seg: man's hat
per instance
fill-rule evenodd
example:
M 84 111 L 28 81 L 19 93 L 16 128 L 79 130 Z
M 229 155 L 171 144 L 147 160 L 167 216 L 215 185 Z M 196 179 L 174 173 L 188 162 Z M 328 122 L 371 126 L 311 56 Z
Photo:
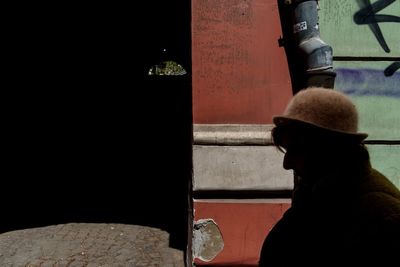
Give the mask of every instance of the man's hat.
M 316 127 L 344 137 L 350 137 L 362 142 L 369 134 L 358 132 L 358 114 L 355 106 L 348 96 L 332 89 L 320 88 L 309 88 L 300 91 L 291 99 L 282 116 L 274 116 L 273 121 L 276 126 L 287 125 L 295 125 Z

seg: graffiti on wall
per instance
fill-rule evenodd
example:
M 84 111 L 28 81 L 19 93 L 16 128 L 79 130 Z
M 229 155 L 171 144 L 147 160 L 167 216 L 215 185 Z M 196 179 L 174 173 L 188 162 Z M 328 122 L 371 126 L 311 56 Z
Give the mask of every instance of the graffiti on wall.
M 374 140 L 387 141 L 400 140 L 400 63 L 399 47 L 400 27 L 400 0 L 339 0 L 324 2 L 325 10 L 321 9 L 324 15 L 327 38 L 331 40 L 334 51 L 338 51 L 342 58 L 334 62 L 336 74 L 335 89 L 342 91 L 351 96 L 356 104 L 360 114 L 360 130 L 369 134 L 368 140 Z M 400 146 L 396 145 L 368 145 L 373 165 L 390 179 L 396 186 L 400 188 L 400 170 L 398 166 L 398 160 L 400 156 Z M 354 22 L 349 24 L 347 20 L 338 20 L 331 13 L 339 10 L 351 18 Z M 339 25 L 346 31 L 347 35 L 336 36 L 334 27 Z M 352 49 L 355 44 L 359 45 L 359 49 Z
M 353 62 L 343 62 L 338 64 L 340 67 L 336 69 L 338 75 L 337 82 L 338 87 L 346 93 L 355 96 L 385 96 L 393 98 L 400 98 L 400 72 L 399 74 L 400 64 L 399 57 L 388 57 L 383 61 L 379 62 L 358 62 L 358 64 Z M 383 32 L 380 26 L 381 23 L 400 23 L 400 16 L 390 14 L 395 8 L 393 4 L 399 0 L 378 0 L 372 3 L 371 0 L 356 0 L 358 7 L 353 15 L 353 20 L 356 25 L 367 25 L 380 46 L 385 53 L 391 53 L 391 47 L 385 39 L 385 34 L 390 34 Z M 392 58 L 395 62 L 389 62 Z
M 385 52 L 390 53 L 390 49 L 386 42 L 378 23 L 389 22 L 396 22 L 400 23 L 400 17 L 391 15 L 381 14 L 376 14 L 386 8 L 395 2 L 397 0 L 379 0 L 372 4 L 371 4 L 370 0 L 356 0 L 361 9 L 354 14 L 354 19 L 355 23 L 359 25 L 368 24 L 371 30 L 375 36 L 381 46 Z
M 345 67 L 336 69 L 337 76 L 336 83 L 337 87 L 340 88 L 347 94 L 355 96 L 384 96 L 391 97 L 400 98 L 400 92 L 399 88 L 400 82 L 400 73 L 398 72 L 393 74 L 389 76 L 386 76 L 383 74 L 381 69 L 357 68 L 352 68 Z
M 376 14 L 383 10 L 395 2 L 397 0 L 379 0 L 371 4 L 371 0 L 357 0 L 358 5 L 360 6 L 360 10 L 354 14 L 354 22 L 359 25 L 363 25 L 367 24 L 376 38 L 378 42 L 382 48 L 386 53 L 390 53 L 391 50 L 386 41 L 380 27 L 378 23 L 393 22 L 400 23 L 400 17 L 398 16 L 383 14 Z M 389 65 L 384 71 L 384 76 L 392 76 L 400 67 L 400 61 L 396 61 Z
M 390 65 L 384 70 L 384 75 L 387 76 L 392 76 L 396 71 L 400 69 L 400 61 L 395 61 L 397 62 L 394 62 Z

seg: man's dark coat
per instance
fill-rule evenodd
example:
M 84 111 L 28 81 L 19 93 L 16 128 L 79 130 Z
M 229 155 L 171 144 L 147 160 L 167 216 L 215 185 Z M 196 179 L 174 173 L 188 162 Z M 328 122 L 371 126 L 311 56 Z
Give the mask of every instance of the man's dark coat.
M 303 178 L 294 189 L 292 207 L 287 210 L 283 217 L 272 229 L 264 242 L 260 257 L 260 267 L 292 266 L 400 266 L 400 192 L 387 178 L 371 167 L 368 159 L 358 164 L 350 164 L 337 170 L 329 170 L 328 174 L 321 173 L 319 178 Z

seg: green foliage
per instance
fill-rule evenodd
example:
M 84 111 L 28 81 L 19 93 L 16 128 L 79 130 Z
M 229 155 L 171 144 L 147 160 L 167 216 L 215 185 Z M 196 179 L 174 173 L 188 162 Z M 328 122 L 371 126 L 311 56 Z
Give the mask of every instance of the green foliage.
M 185 69 L 179 64 L 173 61 L 164 61 L 159 64 L 155 65 L 149 69 L 148 75 L 184 75 L 187 73 Z

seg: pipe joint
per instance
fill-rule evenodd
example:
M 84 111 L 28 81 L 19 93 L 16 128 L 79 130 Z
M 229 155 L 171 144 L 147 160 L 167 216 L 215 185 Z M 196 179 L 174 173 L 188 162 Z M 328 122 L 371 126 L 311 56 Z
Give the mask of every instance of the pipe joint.
M 307 72 L 311 71 L 322 70 L 333 68 L 333 51 L 331 47 L 327 44 L 319 37 L 313 37 L 304 41 L 299 44 L 299 49 L 303 55 L 306 61 L 307 68 L 306 70 Z

